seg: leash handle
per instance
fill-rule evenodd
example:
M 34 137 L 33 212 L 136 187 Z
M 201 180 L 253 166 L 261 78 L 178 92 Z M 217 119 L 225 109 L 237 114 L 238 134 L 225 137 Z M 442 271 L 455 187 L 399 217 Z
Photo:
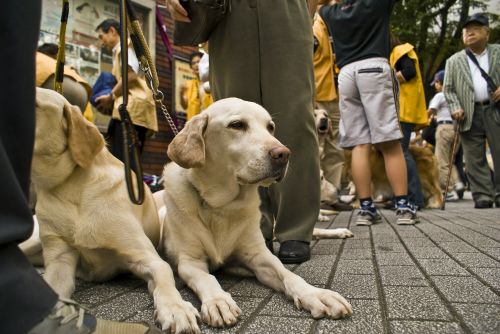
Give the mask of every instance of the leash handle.
M 69 0 L 62 0 L 62 7 L 60 31 L 59 36 L 59 44 L 57 56 L 56 61 L 55 78 L 54 83 L 54 90 L 62 95 L 63 91 L 64 68 L 65 62 L 65 42 L 66 28 L 68 20 L 69 12 Z
M 127 110 L 128 98 L 128 50 L 127 7 L 127 0 L 120 0 L 120 47 L 121 51 L 120 56 L 121 62 L 122 92 L 123 102 L 118 108 L 121 120 L 121 124 L 123 135 L 124 168 L 125 172 L 125 176 L 129 197 L 132 203 L 140 205 L 144 202 L 144 184 L 142 178 L 142 168 L 139 157 L 137 135 Z M 137 196 L 134 189 L 130 159 L 130 149 L 133 153 L 133 160 L 136 167 L 136 184 L 138 189 Z

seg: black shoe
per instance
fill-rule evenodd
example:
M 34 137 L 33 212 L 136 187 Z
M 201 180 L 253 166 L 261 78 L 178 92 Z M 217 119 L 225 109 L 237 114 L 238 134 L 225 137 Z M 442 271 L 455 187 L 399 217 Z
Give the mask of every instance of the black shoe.
M 294 240 L 289 240 L 281 243 L 279 251 L 278 256 L 282 263 L 287 264 L 296 264 L 304 262 L 310 259 L 310 251 L 309 242 Z
M 274 252 L 273 241 L 270 239 L 265 239 L 265 243 L 267 248 L 274 254 Z
M 332 204 L 331 205 L 332 209 L 338 211 L 351 211 L 354 209 L 352 205 L 338 201 Z
M 483 209 L 492 208 L 493 206 L 493 201 L 489 200 L 479 200 L 475 202 L 474 208 L 479 209 Z

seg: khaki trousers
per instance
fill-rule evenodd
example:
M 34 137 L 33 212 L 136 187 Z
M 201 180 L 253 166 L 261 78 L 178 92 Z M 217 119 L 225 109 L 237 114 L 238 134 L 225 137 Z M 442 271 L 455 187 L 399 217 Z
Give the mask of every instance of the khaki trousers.
M 267 240 L 273 236 L 273 222 L 275 223 L 274 236 L 281 242 L 288 240 L 310 241 L 319 211 L 320 197 L 319 161 L 318 145 L 313 114 L 314 81 L 312 57 L 313 43 L 312 22 L 308 14 L 306 0 L 231 0 L 231 10 L 217 27 L 211 36 L 209 42 L 211 85 L 215 100 L 230 97 L 236 97 L 261 104 L 270 114 L 276 124 L 276 137 L 292 151 L 288 173 L 284 180 L 270 187 L 261 189 L 262 232 Z
M 438 162 L 439 182 L 441 189 L 444 190 L 446 186 L 446 180 L 449 168 L 450 155 L 453 143 L 454 135 L 454 124 L 441 124 L 437 126 L 435 138 L 436 138 L 435 154 Z M 450 180 L 450 185 L 451 185 L 449 189 L 453 189 L 453 185 L 455 185 L 459 179 L 457 170 L 454 164 L 452 164 L 452 170 Z

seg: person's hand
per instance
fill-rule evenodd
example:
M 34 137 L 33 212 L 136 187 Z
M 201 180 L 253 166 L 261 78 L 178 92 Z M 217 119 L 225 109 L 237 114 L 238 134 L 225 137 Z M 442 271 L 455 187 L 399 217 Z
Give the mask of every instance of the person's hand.
M 451 113 L 452 118 L 458 121 L 460 121 L 464 119 L 465 117 L 465 113 L 463 109 L 457 109 Z
M 102 113 L 107 115 L 111 114 L 113 107 L 113 105 L 114 101 L 112 93 L 107 95 L 103 95 L 96 98 L 97 107 L 98 111 Z
M 166 4 L 166 6 L 172 16 L 173 16 L 174 20 L 184 22 L 191 22 L 188 16 L 188 13 L 180 3 L 179 0 L 165 0 Z
M 498 88 L 494 91 L 496 92 L 491 93 L 491 96 L 494 102 L 498 102 L 500 99 L 500 87 L 496 87 Z
M 401 84 L 406 82 L 406 80 L 401 72 L 402 71 L 398 71 L 397 73 L 396 71 L 396 77 L 399 83 Z

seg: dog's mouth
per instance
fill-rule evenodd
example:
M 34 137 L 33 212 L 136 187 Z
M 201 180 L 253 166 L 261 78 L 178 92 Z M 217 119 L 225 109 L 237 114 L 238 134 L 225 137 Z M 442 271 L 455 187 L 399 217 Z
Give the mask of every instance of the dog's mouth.
M 244 178 L 245 177 L 237 176 L 238 183 L 242 184 L 251 185 L 255 185 L 268 186 L 274 183 L 280 182 L 285 177 L 287 169 L 287 166 L 271 171 L 270 173 L 254 179 L 249 180 Z
M 317 130 L 319 134 L 325 134 L 328 130 L 328 120 L 327 118 L 323 118 L 319 120 L 319 124 L 318 125 Z

